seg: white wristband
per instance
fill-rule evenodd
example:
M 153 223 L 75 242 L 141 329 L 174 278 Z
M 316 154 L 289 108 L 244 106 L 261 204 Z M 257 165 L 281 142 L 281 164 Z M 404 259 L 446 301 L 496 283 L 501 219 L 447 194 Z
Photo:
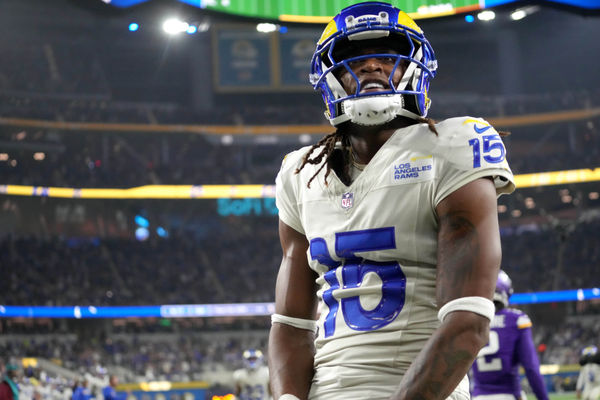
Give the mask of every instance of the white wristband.
M 284 395 L 280 396 L 278 400 L 301 400 L 298 397 L 292 394 L 282 394 Z
M 495 307 L 493 302 L 487 298 L 476 296 L 472 296 L 470 297 L 464 297 L 455 299 L 450 301 L 440 308 L 438 314 L 438 318 L 442 323 L 448 313 L 456 311 L 469 311 L 485 317 L 491 321 L 493 319 L 495 312 Z
M 272 324 L 275 323 L 279 323 L 289 325 L 300 329 L 309 330 L 313 332 L 317 332 L 317 325 L 316 321 L 308 319 L 304 319 L 291 317 L 279 314 L 271 314 L 271 320 Z

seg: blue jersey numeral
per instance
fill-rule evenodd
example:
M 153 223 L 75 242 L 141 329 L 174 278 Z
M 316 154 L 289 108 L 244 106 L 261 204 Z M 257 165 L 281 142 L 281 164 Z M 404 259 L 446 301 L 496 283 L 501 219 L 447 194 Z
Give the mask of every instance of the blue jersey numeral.
M 502 140 L 498 134 L 482 135 L 483 143 L 482 149 L 481 146 L 481 141 L 477 138 L 471 139 L 468 143 L 473 149 L 473 168 L 477 168 L 481 167 L 481 155 L 483 152 L 483 159 L 489 163 L 501 163 L 505 158 L 505 149 Z
M 342 282 L 337 281 L 336 268 L 342 265 L 342 262 L 333 260 L 328 251 L 326 241 L 322 238 L 311 239 L 310 250 L 311 258 L 328 267 L 329 271 L 324 274 L 324 278 L 330 286 L 323 294 L 323 300 L 329 309 L 324 324 L 324 336 L 329 337 L 334 334 L 336 317 L 341 304 L 342 314 L 347 325 L 353 330 L 364 331 L 376 330 L 392 322 L 402 310 L 405 300 L 406 278 L 398 262 L 379 262 L 358 257 L 354 254 L 359 252 L 396 249 L 394 227 L 336 233 L 335 240 L 335 247 L 336 255 L 344 261 L 341 271 Z M 362 307 L 359 296 L 342 297 L 339 301 L 333 296 L 333 292 L 337 290 L 354 289 L 360 287 L 367 273 L 376 273 L 382 282 L 380 302 L 372 310 L 366 310 Z
M 247 384 L 246 383 L 244 392 L 241 397 L 244 400 L 264 400 L 265 398 L 265 392 L 264 388 L 262 384 L 258 384 L 254 385 Z

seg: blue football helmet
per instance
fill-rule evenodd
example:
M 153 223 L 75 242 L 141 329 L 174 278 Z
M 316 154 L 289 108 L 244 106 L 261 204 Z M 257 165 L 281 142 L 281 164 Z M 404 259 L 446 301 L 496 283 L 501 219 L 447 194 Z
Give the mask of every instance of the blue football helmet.
M 581 354 L 581 356 L 590 357 L 594 356 L 598 353 L 598 349 L 595 345 L 591 345 L 582 349 Z
M 598 358 L 599 354 L 598 349 L 595 345 L 589 345 L 582 349 L 580 356 L 579 363 L 581 366 L 585 365 L 589 363 L 600 363 L 600 358 Z
M 334 127 L 348 120 L 361 125 L 379 125 L 390 121 L 400 115 L 415 119 L 426 116 L 431 102 L 428 96 L 429 82 L 436 75 L 437 63 L 433 50 L 420 27 L 406 13 L 386 3 L 378 2 L 364 2 L 346 7 L 329 22 L 317 43 L 316 50 L 312 58 L 310 80 L 315 89 L 320 91 L 326 106 L 325 115 Z M 395 62 L 386 90 L 361 93 L 361 83 L 350 67 L 350 63 L 368 58 L 384 58 Z M 356 92 L 347 94 L 338 77 L 345 69 L 356 81 Z M 362 55 L 356 50 L 366 46 L 374 46 L 393 49 L 394 54 L 382 53 Z M 398 85 L 392 83 L 392 76 L 401 63 L 406 69 Z
M 512 282 L 508 275 L 502 270 L 500 270 L 498 276 L 494 295 L 492 300 L 502 303 L 506 308 L 509 303 L 509 299 L 513 292 Z
M 243 356 L 245 367 L 251 369 L 255 369 L 263 364 L 263 354 L 260 350 L 254 349 L 248 349 L 243 352 Z

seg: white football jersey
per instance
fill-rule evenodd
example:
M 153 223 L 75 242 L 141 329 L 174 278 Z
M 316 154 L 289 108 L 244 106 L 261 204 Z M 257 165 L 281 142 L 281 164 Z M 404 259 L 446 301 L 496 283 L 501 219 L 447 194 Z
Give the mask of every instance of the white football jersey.
M 316 341 L 315 372 L 310 398 L 356 398 L 359 387 L 363 396 L 379 395 L 384 398 L 393 392 L 402 376 L 438 325 L 435 291 L 438 223 L 435 210 L 440 201 L 465 184 L 482 177 L 493 177 L 498 195 L 514 191 L 513 175 L 506 160 L 505 148 L 499 134 L 484 120 L 466 117 L 445 120 L 436 125 L 438 135 L 430 131 L 427 124 L 417 124 L 397 130 L 381 148 L 350 186 L 344 185 L 332 170 L 324 184 L 325 167 L 307 189 L 307 183 L 321 165 L 306 164 L 299 174 L 295 173 L 309 147 L 287 154 L 276 181 L 276 197 L 280 220 L 306 236 L 310 243 L 308 254 L 310 268 L 317 272 L 321 313 Z
M 586 363 L 580 370 L 576 386 L 576 389 L 582 392 L 582 396 L 583 400 L 597 400 L 600 396 L 600 365 L 595 363 Z
M 239 397 L 240 400 L 267 400 L 271 399 L 269 387 L 269 376 L 268 367 L 263 365 L 253 369 L 242 368 L 235 371 L 233 375 L 234 384 L 240 387 L 241 391 Z

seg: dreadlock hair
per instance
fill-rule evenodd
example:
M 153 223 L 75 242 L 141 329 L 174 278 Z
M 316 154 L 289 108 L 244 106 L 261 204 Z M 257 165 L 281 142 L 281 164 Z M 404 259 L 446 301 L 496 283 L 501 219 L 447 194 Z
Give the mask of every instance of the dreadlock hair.
M 348 134 L 347 124 L 343 124 L 338 127 L 336 131 L 325 136 L 320 141 L 313 145 L 304 156 L 301 165 L 295 170 L 296 175 L 303 169 L 306 164 L 310 164 L 317 165 L 323 163 L 308 182 L 306 187 L 310 188 L 310 184 L 325 166 L 327 166 L 326 172 L 324 177 L 325 185 L 327 185 L 327 178 L 333 169 L 337 172 L 340 179 L 344 184 L 349 185 L 352 179 L 350 175 L 350 171 L 351 157 L 350 152 L 351 146 Z M 431 132 L 438 134 L 434 120 L 429 118 L 419 117 L 413 123 L 426 123 Z M 310 158 L 314 151 L 323 145 L 320 153 Z M 336 144 L 341 143 L 341 148 Z M 322 162 L 325 157 L 325 162 Z
M 346 151 L 335 152 L 337 143 L 340 142 L 343 148 L 350 146 L 348 135 L 346 135 L 344 129 L 339 128 L 334 132 L 329 134 L 324 137 L 318 142 L 312 145 L 308 151 L 304 156 L 302 160 L 302 164 L 295 170 L 296 175 L 303 169 L 306 164 L 320 164 L 325 157 L 325 161 L 307 183 L 308 189 L 313 180 L 326 165 L 327 167 L 324 179 L 327 186 L 327 178 L 331 172 L 334 163 L 343 167 L 340 172 L 340 178 L 345 184 L 351 180 L 349 174 L 349 157 Z M 323 147 L 320 153 L 310 158 L 311 154 L 322 145 Z

